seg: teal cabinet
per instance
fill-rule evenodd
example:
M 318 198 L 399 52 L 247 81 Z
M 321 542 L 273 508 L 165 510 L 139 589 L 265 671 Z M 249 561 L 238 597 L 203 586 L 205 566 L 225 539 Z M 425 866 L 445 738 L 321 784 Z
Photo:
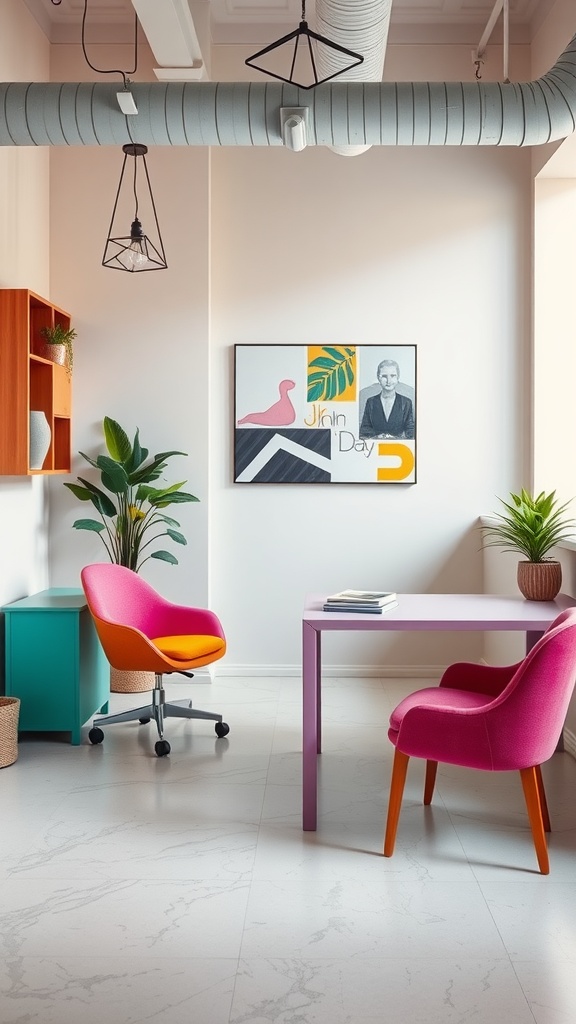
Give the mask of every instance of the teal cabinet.
M 19 727 L 21 731 L 70 731 L 72 744 L 80 744 L 82 727 L 97 711 L 107 712 L 109 695 L 109 666 L 98 639 L 83 591 L 70 588 L 52 588 L 22 599 L 4 607 L 6 643 L 6 696 L 18 696 L 21 701 Z

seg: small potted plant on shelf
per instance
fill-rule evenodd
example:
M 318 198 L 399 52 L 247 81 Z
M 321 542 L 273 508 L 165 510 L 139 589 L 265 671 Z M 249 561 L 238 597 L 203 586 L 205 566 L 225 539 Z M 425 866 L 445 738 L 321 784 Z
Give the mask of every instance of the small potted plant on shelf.
M 525 599 L 541 601 L 553 600 L 561 589 L 562 571 L 560 563 L 549 556 L 549 552 L 558 542 L 574 536 L 576 529 L 576 522 L 565 514 L 570 502 L 558 505 L 555 490 L 547 495 L 543 490 L 538 496 L 532 496 L 523 488 L 519 494 L 511 493 L 509 502 L 499 499 L 506 510 L 502 513 L 494 513 L 495 524 L 483 528 L 487 546 L 495 546 L 515 551 L 526 557 L 518 563 L 517 578 L 518 586 Z
M 72 374 L 73 364 L 73 343 L 78 333 L 72 328 L 67 328 L 61 323 L 57 323 L 52 327 L 46 326 L 40 329 L 40 333 L 48 347 L 48 356 L 52 361 L 66 366 L 69 378 Z
M 105 417 L 103 423 L 106 452 L 92 458 L 80 451 L 82 458 L 100 473 L 100 487 L 83 477 L 78 477 L 78 483 L 63 484 L 81 501 L 92 503 L 99 515 L 99 519 L 78 519 L 72 524 L 75 529 L 98 533 L 110 560 L 138 572 L 150 557 L 176 566 L 178 560 L 172 552 L 162 548 L 149 550 L 156 540 L 165 537 L 177 544 L 186 545 L 187 541 L 179 529 L 179 522 L 164 513 L 164 509 L 172 505 L 199 501 L 197 497 L 181 489 L 186 481 L 160 486 L 156 483 L 161 477 L 170 458 L 187 453 L 179 451 L 160 452 L 150 458 L 148 449 L 141 447 L 137 429 L 132 443 L 122 427 L 113 419 Z M 111 674 L 111 689 L 116 692 L 136 692 L 152 688 L 154 681 L 153 674 L 113 670 Z

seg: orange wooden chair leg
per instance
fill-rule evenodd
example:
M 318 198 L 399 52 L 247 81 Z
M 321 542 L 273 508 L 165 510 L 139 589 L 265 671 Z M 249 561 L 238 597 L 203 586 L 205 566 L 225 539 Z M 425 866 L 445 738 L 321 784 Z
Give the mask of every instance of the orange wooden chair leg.
M 428 805 L 431 803 L 435 785 L 438 762 L 434 761 L 426 761 L 426 769 L 423 805 Z
M 541 767 L 539 764 L 535 769 L 537 781 L 544 828 L 547 833 L 551 832 L 551 826 L 544 785 L 541 772 Z
M 549 874 L 549 862 L 538 783 L 537 770 L 534 766 L 520 770 L 521 779 L 536 853 L 541 874 Z
M 384 845 L 384 856 L 391 857 L 393 853 L 407 771 L 409 756 L 396 749 L 394 756 L 392 775 L 390 789 L 389 802 Z

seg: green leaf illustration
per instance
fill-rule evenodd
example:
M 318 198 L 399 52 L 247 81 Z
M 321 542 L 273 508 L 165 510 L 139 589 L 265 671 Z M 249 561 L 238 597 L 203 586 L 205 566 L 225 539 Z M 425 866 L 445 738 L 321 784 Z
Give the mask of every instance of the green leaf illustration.
M 320 381 L 315 382 L 308 386 L 307 399 L 309 402 L 313 402 L 320 401 L 323 395 L 324 389 L 324 378 Z
M 344 393 L 348 387 L 354 383 L 353 360 L 355 356 L 355 350 L 347 347 L 322 346 L 322 351 L 326 355 L 321 355 L 310 361 L 307 384 L 307 398 L 308 402 L 333 400 Z

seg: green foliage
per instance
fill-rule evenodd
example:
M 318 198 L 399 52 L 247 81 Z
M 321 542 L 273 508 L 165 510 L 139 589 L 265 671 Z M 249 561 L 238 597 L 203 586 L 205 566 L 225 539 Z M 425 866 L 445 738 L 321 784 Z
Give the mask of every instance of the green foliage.
M 322 351 L 327 355 L 319 356 L 310 362 L 309 367 L 314 369 L 308 371 L 307 388 L 307 398 L 308 402 L 332 400 L 344 393 L 347 387 L 354 382 L 354 371 L 352 366 L 355 353 L 354 348 L 322 346 Z
M 543 490 L 536 498 L 532 496 L 523 488 L 519 495 L 511 493 L 510 503 L 500 500 L 506 512 L 494 515 L 498 524 L 488 527 L 483 527 L 488 546 L 496 546 L 506 549 L 518 551 L 530 562 L 542 562 L 547 560 L 545 556 L 558 542 L 573 536 L 576 528 L 576 522 L 565 515 L 570 502 L 558 506 L 554 491 L 547 495 Z
M 72 328 L 66 328 L 60 323 L 56 323 L 54 327 L 50 327 L 46 326 L 40 329 L 40 333 L 44 338 L 48 345 L 64 345 L 66 352 L 66 365 L 69 376 L 71 376 L 73 367 L 73 342 L 77 336 L 76 330 Z
M 132 444 L 121 426 L 111 418 L 105 416 L 103 426 L 107 454 L 101 454 L 94 459 L 83 453 L 79 453 L 90 465 L 99 470 L 101 487 L 82 477 L 78 477 L 79 483 L 64 484 L 79 501 L 91 501 L 102 519 L 78 519 L 73 523 L 74 528 L 98 533 L 111 561 L 137 571 L 150 557 L 177 565 L 179 560 L 168 550 L 158 550 L 142 555 L 159 537 L 167 536 L 176 544 L 186 545 L 187 541 L 179 529 L 180 523 L 159 511 L 172 504 L 195 502 L 200 499 L 181 490 L 186 480 L 164 487 L 149 486 L 161 477 L 169 458 L 187 453 L 176 451 L 162 452 L 148 460 L 149 450 L 141 447 L 137 430 Z

